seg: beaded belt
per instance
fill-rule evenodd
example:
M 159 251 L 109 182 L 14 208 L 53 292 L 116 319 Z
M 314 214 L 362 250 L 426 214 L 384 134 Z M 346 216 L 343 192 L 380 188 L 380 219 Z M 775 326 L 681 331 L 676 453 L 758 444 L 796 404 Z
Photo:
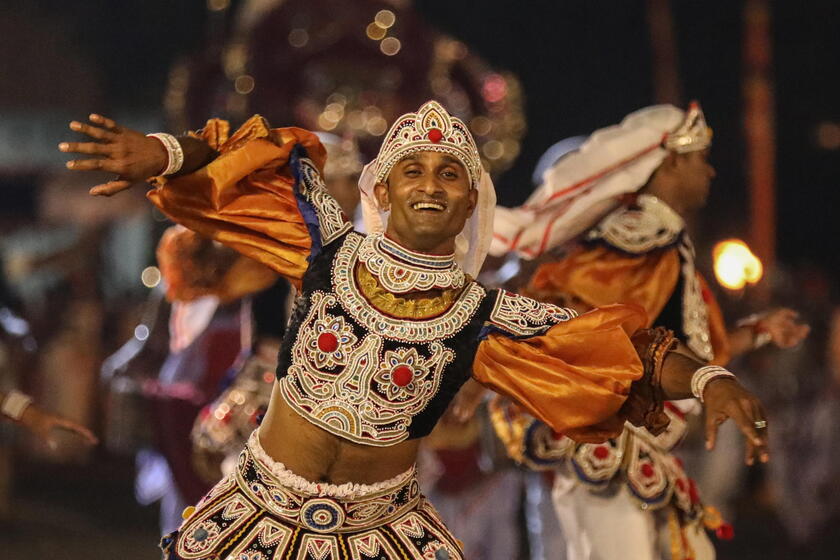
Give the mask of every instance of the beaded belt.
M 254 502 L 272 514 L 299 526 L 319 533 L 342 532 L 353 532 L 373 528 L 393 520 L 416 507 L 421 496 L 414 469 L 395 479 L 394 484 L 374 486 L 375 490 L 369 493 L 351 494 L 347 496 L 335 495 L 328 491 L 312 492 L 291 487 L 280 480 L 271 469 L 255 456 L 248 445 L 240 455 L 235 478 L 238 487 Z

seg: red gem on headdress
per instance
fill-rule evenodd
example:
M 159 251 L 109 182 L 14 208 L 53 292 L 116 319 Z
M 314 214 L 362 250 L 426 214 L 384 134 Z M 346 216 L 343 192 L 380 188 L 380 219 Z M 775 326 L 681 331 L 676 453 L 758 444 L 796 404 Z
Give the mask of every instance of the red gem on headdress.
M 649 478 L 653 477 L 655 473 L 654 469 L 650 463 L 644 463 L 641 467 L 641 473 L 644 477 Z
M 609 455 L 609 449 L 603 445 L 599 445 L 594 449 L 593 453 L 596 458 L 600 460 L 606 459 Z
M 443 133 L 438 129 L 435 128 L 430 130 L 427 134 L 428 139 L 432 142 L 436 144 L 440 142 L 443 137 Z
M 408 366 L 402 365 L 395 368 L 392 372 L 391 377 L 394 384 L 398 386 L 403 387 L 407 385 L 412 381 L 413 375 L 413 371 Z
M 338 340 L 335 334 L 329 332 L 325 332 L 320 334 L 317 340 L 317 345 L 319 350 L 326 353 L 331 353 L 335 351 L 338 347 Z

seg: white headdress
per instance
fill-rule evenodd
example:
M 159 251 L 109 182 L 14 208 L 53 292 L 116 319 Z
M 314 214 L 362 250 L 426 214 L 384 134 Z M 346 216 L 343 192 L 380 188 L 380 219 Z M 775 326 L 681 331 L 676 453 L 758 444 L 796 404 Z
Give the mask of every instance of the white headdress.
M 416 113 L 407 113 L 396 120 L 385 137 L 377 158 L 364 167 L 359 182 L 361 193 L 361 203 L 365 227 L 368 233 L 383 232 L 386 228 L 389 213 L 379 208 L 374 192 L 374 186 L 378 183 L 384 183 L 394 165 L 410 154 L 422 151 L 435 151 L 449 154 L 458 159 L 465 167 L 473 188 L 477 188 L 478 198 L 475 210 L 456 240 L 455 259 L 465 272 L 475 277 L 480 270 L 490 246 L 493 230 L 493 217 L 496 199 L 493 183 L 483 166 L 474 140 L 466 125 L 459 119 L 450 115 L 438 102 L 431 100 L 422 105 Z
M 620 124 L 595 131 L 575 152 L 568 154 L 543 173 L 541 185 L 520 208 L 497 208 L 494 223 L 494 236 L 490 254 L 499 255 L 514 251 L 529 260 L 572 239 L 591 227 L 619 204 L 622 195 L 636 192 L 644 186 L 670 150 L 683 153 L 705 149 L 711 144 L 711 131 L 708 127 L 699 104 L 692 102 L 687 113 L 668 104 L 648 107 L 630 114 Z

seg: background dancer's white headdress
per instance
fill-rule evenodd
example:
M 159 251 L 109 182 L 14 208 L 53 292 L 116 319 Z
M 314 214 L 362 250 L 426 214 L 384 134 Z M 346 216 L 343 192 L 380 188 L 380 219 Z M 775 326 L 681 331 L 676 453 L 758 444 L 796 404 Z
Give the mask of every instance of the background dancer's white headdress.
M 567 242 L 591 227 L 619 204 L 622 195 L 635 192 L 644 186 L 670 150 L 681 153 L 705 149 L 711 144 L 711 134 L 699 104 L 693 101 L 687 113 L 670 105 L 648 107 L 630 114 L 620 124 L 595 131 L 575 152 L 567 154 L 544 172 L 541 185 L 520 208 L 497 208 L 494 223 L 494 237 L 490 254 L 499 255 L 514 251 L 527 259 L 535 258 L 550 249 Z
M 489 249 L 492 238 L 496 196 L 491 178 L 484 169 L 472 135 L 465 124 L 459 119 L 450 115 L 437 101 L 427 101 L 416 113 L 407 113 L 395 121 L 384 140 L 377 158 L 364 167 L 359 181 L 362 211 L 367 233 L 384 232 L 387 225 L 388 213 L 379 207 L 374 192 L 374 185 L 385 182 L 393 166 L 409 154 L 421 151 L 436 151 L 452 155 L 463 164 L 469 176 L 472 187 L 478 189 L 477 205 L 465 228 L 456 238 L 455 258 L 462 269 L 474 277 L 478 274 Z

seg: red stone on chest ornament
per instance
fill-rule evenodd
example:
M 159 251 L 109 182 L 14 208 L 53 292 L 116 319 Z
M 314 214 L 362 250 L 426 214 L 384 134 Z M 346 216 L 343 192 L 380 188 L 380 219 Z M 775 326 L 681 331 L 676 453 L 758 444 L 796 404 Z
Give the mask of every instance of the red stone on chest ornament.
M 336 351 L 338 347 L 338 339 L 336 335 L 330 332 L 324 332 L 319 335 L 317 341 L 318 349 L 323 352 L 327 353 L 331 353 Z
M 413 377 L 413 373 L 412 369 L 404 365 L 402 365 L 397 367 L 392 371 L 391 378 L 394 384 L 401 387 L 405 387 L 407 385 L 412 381 Z

